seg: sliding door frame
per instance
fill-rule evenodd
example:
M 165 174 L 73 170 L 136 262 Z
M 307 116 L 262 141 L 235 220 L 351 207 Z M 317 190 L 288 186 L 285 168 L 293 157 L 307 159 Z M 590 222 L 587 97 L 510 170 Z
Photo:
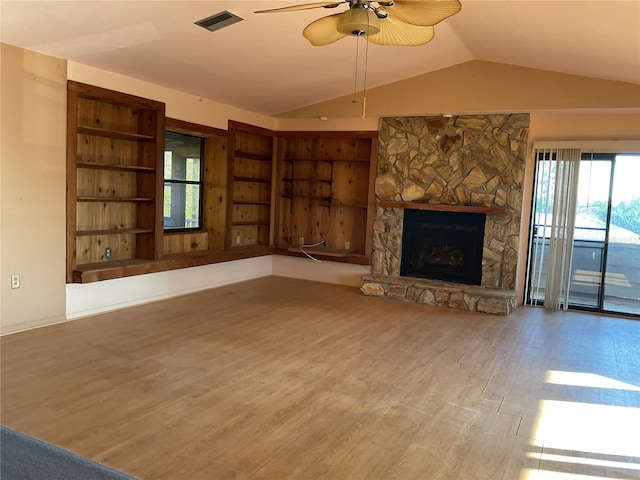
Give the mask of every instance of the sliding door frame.
M 568 309 L 594 312 L 610 315 L 621 315 L 627 317 L 640 318 L 640 314 L 614 311 L 604 309 L 605 285 L 607 261 L 608 257 L 611 225 L 612 205 L 616 163 L 616 157 L 624 153 L 590 153 L 582 152 L 580 161 L 609 161 L 611 166 L 609 178 L 605 235 L 600 265 L 600 280 L 597 298 L 597 303 L 596 307 L 568 303 Z M 536 199 L 539 179 L 538 180 L 539 169 L 542 161 L 553 161 L 554 157 L 552 153 L 546 154 L 542 152 L 538 156 L 533 158 L 534 163 L 533 176 L 533 189 L 531 199 L 531 209 L 527 253 L 527 263 L 525 283 L 525 305 L 544 306 L 544 299 L 532 299 L 533 287 L 533 278 L 534 272 L 532 266 L 533 262 L 531 257 L 534 253 L 534 233 L 538 227 L 536 223 Z

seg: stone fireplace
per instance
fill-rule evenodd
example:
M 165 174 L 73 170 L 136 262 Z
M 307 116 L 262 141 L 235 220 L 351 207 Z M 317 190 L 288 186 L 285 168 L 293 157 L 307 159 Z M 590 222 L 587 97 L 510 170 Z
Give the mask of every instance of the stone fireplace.
M 376 198 L 376 216 L 373 235 L 372 275 L 364 276 L 362 290 L 366 295 L 385 296 L 402 300 L 506 315 L 515 308 L 516 296 L 515 287 L 521 217 L 524 173 L 529 124 L 529 114 L 506 114 L 498 115 L 381 118 L 378 172 L 375 184 Z M 405 217 L 418 217 L 417 223 L 423 231 L 417 238 L 423 238 L 426 231 L 442 238 L 420 245 L 409 238 L 416 232 L 405 227 Z M 484 220 L 482 225 L 474 227 L 466 225 L 444 226 L 444 222 L 459 214 L 475 216 Z M 466 270 L 469 262 L 481 265 L 471 281 L 455 275 L 439 275 L 444 271 L 459 270 L 461 260 Z M 465 241 L 473 228 L 482 230 L 482 245 L 473 247 Z M 407 262 L 432 273 L 416 273 Z M 407 261 L 407 247 L 411 250 Z

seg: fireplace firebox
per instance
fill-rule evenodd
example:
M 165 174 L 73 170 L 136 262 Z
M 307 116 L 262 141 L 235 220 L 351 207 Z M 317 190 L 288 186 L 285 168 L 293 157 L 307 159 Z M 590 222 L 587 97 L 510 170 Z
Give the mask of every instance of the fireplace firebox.
M 482 264 L 483 244 L 486 215 L 479 213 L 463 213 L 405 209 L 404 214 L 401 266 L 400 275 L 404 276 L 434 279 L 480 286 L 482 277 Z

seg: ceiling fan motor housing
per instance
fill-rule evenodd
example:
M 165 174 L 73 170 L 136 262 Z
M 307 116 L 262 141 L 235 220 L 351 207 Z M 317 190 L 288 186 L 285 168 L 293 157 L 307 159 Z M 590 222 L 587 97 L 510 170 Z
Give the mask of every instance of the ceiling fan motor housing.
M 378 17 L 372 9 L 364 7 L 356 7 L 346 11 L 341 15 L 337 26 L 337 30 L 344 35 L 367 36 L 377 34 L 380 30 L 380 21 Z

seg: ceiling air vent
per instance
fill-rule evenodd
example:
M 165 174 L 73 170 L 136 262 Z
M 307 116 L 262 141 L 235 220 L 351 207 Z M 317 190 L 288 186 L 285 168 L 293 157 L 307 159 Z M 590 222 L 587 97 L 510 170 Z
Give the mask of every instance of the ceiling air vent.
M 238 22 L 242 21 L 243 19 L 227 11 L 223 11 L 214 15 L 201 20 L 195 22 L 195 24 L 200 26 L 206 29 L 211 31 L 215 31 L 223 28 Z

